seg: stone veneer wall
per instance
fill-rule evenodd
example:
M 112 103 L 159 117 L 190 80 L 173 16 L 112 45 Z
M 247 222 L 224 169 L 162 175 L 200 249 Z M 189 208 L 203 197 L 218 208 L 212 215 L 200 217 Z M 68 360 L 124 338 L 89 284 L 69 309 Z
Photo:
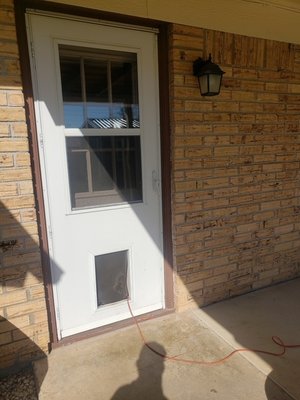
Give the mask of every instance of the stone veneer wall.
M 47 316 L 39 246 L 39 241 L 32 178 L 28 140 L 28 132 L 25 120 L 24 101 L 21 81 L 18 50 L 15 27 L 15 20 L 12 0 L 1 0 L 0 5 L 0 241 L 17 240 L 16 244 L 11 248 L 0 248 L 0 375 L 9 369 L 23 364 L 47 352 L 49 339 Z
M 299 114 L 300 110 L 300 46 L 174 24 L 170 30 L 170 53 L 173 184 L 173 220 L 174 256 L 176 271 L 176 301 L 178 310 L 192 306 L 208 304 L 295 277 L 300 275 L 300 182 L 299 178 L 300 144 Z M 196 79 L 192 74 L 192 62 L 200 56 L 208 57 L 209 53 L 225 72 L 220 96 L 201 98 Z

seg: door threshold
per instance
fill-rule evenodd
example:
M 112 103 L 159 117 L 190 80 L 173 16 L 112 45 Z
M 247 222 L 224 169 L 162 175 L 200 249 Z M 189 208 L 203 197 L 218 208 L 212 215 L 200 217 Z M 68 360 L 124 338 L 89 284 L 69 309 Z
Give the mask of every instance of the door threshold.
M 50 351 L 54 349 L 93 337 L 97 336 L 117 330 L 122 328 L 131 326 L 135 324 L 134 318 L 130 317 L 130 318 L 120 321 L 79 333 L 65 337 L 58 341 L 50 343 Z M 175 308 L 168 308 L 154 311 L 140 315 L 135 317 L 136 321 L 140 323 L 153 319 L 167 315 L 175 312 Z

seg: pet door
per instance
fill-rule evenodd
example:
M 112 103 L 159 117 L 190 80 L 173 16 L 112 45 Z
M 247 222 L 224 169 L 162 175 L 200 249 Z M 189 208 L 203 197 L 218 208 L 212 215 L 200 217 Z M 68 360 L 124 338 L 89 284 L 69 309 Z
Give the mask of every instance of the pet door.
M 128 295 L 127 283 L 128 265 L 128 250 L 95 256 L 96 279 L 97 295 L 97 303 L 98 307 L 109 304 L 118 302 L 127 299 Z

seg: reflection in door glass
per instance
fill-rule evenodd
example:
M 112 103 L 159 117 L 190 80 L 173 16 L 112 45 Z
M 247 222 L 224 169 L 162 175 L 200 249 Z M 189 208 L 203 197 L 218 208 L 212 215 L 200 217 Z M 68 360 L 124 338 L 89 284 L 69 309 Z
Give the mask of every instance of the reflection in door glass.
M 67 137 L 66 142 L 70 192 L 72 209 L 76 209 L 116 204 L 142 202 L 142 182 L 141 161 L 140 140 L 140 136 L 85 136 L 83 137 Z
M 96 128 L 100 129 L 119 128 L 140 128 L 138 98 L 137 71 L 137 57 L 135 53 L 104 50 L 85 49 L 71 46 L 60 46 L 60 65 L 65 125 L 66 128 Z

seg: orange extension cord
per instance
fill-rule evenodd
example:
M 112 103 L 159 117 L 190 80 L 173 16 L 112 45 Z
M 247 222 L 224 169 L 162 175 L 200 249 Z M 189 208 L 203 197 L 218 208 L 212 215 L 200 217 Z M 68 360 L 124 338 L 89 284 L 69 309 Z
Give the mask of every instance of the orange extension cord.
M 212 361 L 193 360 L 182 358 L 178 356 L 169 356 L 159 352 L 150 346 L 147 342 L 137 319 L 134 315 L 131 308 L 128 297 L 127 302 L 130 313 L 136 325 L 143 343 L 147 348 L 157 355 L 167 360 L 179 362 L 187 364 L 195 364 L 208 366 L 219 365 L 224 363 L 236 353 L 246 352 L 250 352 L 264 354 L 279 357 L 285 354 L 287 349 L 291 349 L 300 348 L 300 344 L 295 344 L 293 345 L 289 344 L 285 344 L 281 338 L 277 336 L 272 336 L 272 341 L 282 349 L 279 353 L 256 349 L 240 348 L 233 351 L 224 357 L 220 359 Z

